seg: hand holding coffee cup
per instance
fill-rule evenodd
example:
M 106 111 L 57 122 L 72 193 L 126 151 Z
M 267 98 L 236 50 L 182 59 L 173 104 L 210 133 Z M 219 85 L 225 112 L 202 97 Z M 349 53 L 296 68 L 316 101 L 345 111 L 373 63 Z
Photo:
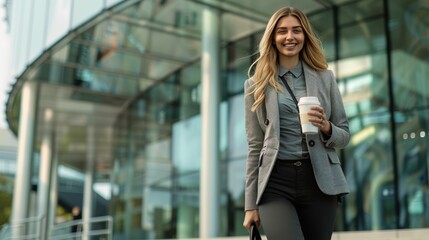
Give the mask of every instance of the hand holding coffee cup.
M 304 134 L 317 134 L 319 129 L 326 135 L 331 135 L 331 127 L 329 122 L 326 118 L 323 107 L 321 107 L 320 103 L 317 97 L 308 96 L 310 97 L 303 97 L 299 99 L 298 105 L 300 113 L 300 117 L 302 130 Z

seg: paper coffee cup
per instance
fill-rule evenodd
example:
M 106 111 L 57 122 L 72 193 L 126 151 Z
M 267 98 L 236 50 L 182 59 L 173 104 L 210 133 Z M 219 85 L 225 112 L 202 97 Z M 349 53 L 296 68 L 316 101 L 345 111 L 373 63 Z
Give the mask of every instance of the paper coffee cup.
M 301 123 L 302 131 L 305 134 L 314 134 L 318 133 L 318 127 L 315 126 L 309 121 L 309 117 L 307 113 L 311 110 L 311 107 L 315 106 L 320 105 L 320 103 L 317 97 L 309 96 L 307 97 L 301 97 L 299 100 L 298 104 L 300 115 L 300 119 Z

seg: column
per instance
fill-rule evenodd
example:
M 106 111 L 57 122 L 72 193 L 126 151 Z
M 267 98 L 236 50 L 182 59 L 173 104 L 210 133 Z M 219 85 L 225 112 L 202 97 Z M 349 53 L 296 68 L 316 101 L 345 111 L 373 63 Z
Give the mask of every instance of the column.
M 34 131 L 36 116 L 35 112 L 37 99 L 37 82 L 26 82 L 23 84 L 22 89 L 20 115 L 18 139 L 17 160 L 12 209 L 11 224 L 15 223 L 28 217 L 29 204 L 31 184 L 31 172 L 33 149 Z M 19 237 L 20 231 L 21 228 L 16 228 L 12 233 L 14 237 Z
M 135 179 L 134 178 L 134 163 L 136 156 L 135 143 L 136 145 L 135 138 L 135 134 L 132 128 L 133 127 L 131 119 L 128 119 L 127 124 L 128 153 L 127 158 L 128 158 L 126 167 L 127 171 L 127 177 L 126 181 L 124 199 L 125 203 L 124 220 L 125 225 L 124 228 L 124 235 L 126 239 L 131 239 L 132 235 L 132 229 L 133 213 L 134 209 L 133 204 L 133 187 Z M 143 196 L 143 208 L 146 209 L 148 208 L 147 203 L 148 196 Z M 142 223 L 147 223 L 148 221 L 147 219 Z M 148 225 L 143 224 L 143 227 L 146 227 Z M 142 181 L 146 181 L 143 178 Z M 147 183 L 144 184 L 147 185 Z M 144 214 L 144 212 L 141 213 Z
M 48 233 L 49 235 L 49 230 L 52 229 L 55 223 L 56 213 L 56 209 L 58 201 L 58 156 L 57 149 L 55 146 L 57 146 L 57 144 L 55 141 L 54 146 L 54 152 L 51 165 L 50 194 L 49 206 L 47 222 L 48 226 Z M 56 141 L 56 138 L 54 140 Z
M 92 217 L 93 187 L 94 178 L 95 152 L 95 130 L 93 126 L 89 126 L 87 130 L 87 164 L 86 168 L 85 175 L 84 191 L 82 212 L 83 228 L 83 239 L 86 240 L 90 239 L 89 236 L 90 228 L 91 226 L 90 221 Z
M 220 28 L 219 13 L 216 9 L 205 6 L 202 13 L 202 56 L 201 60 L 202 72 L 201 80 L 202 84 L 201 106 L 202 128 L 202 151 L 200 179 L 200 238 L 204 238 L 216 237 L 218 233 L 219 223 L 219 189 L 218 182 L 219 168 L 218 163 L 219 141 L 219 101 L 220 97 L 219 88 L 219 48 Z
M 37 195 L 37 216 L 41 218 L 40 227 L 40 233 L 41 239 L 45 239 L 47 235 L 48 230 L 47 225 L 47 221 L 49 208 L 49 198 L 50 180 L 51 172 L 52 150 L 53 140 L 52 142 L 53 132 L 53 109 L 47 108 L 44 112 L 44 125 L 42 135 L 41 148 L 40 153 L 39 176 L 38 188 Z

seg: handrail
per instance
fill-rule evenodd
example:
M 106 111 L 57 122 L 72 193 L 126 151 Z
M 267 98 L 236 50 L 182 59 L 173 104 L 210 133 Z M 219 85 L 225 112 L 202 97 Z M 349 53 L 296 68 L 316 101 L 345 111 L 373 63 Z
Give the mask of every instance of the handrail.
M 84 237 L 84 233 L 81 228 L 78 232 L 71 232 L 70 230 L 73 226 L 78 228 L 84 226 L 89 226 L 89 230 L 87 231 L 85 236 L 106 236 L 106 240 L 111 240 L 112 238 L 113 222 L 113 218 L 110 216 L 103 216 L 101 217 L 96 217 L 92 218 L 88 221 L 78 220 L 69 221 L 61 223 L 54 225 L 49 236 L 51 240 L 76 239 L 81 239 Z M 103 225 L 104 227 L 100 229 L 94 229 L 93 225 L 98 223 Z
M 110 216 L 103 216 L 101 217 L 95 217 L 86 222 L 82 220 L 76 220 L 60 223 L 53 226 L 47 239 L 55 240 L 76 239 L 80 239 L 91 236 L 105 236 L 107 240 L 112 240 L 113 222 L 113 218 Z M 45 227 L 42 223 L 46 216 L 39 216 L 37 217 L 31 217 L 14 221 L 2 228 L 0 232 L 0 240 L 38 240 L 42 239 L 42 227 Z M 85 235 L 81 228 L 78 232 L 71 232 L 70 229 L 75 226 L 78 227 L 85 226 L 89 226 L 89 228 Z M 100 224 L 97 228 L 93 225 Z
M 42 222 L 45 218 L 44 214 L 39 216 L 26 218 L 12 221 L 6 228 L 6 230 L 1 230 L 4 231 L 1 236 L 3 240 L 33 240 L 31 239 L 37 240 L 41 239 L 42 229 Z

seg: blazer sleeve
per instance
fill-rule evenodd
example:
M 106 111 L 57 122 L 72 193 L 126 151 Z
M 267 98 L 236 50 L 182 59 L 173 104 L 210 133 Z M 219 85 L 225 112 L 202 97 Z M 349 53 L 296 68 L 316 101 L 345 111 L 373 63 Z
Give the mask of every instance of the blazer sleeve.
M 264 134 L 258 122 L 256 111 L 251 111 L 252 106 L 254 102 L 254 98 L 253 94 L 249 95 L 253 88 L 252 79 L 249 79 L 245 81 L 244 87 L 245 91 L 244 95 L 245 99 L 245 125 L 248 147 L 248 152 L 246 166 L 246 172 L 245 195 L 245 210 L 253 210 L 258 208 L 256 204 L 257 195 L 259 166 L 258 167 L 259 157 L 263 144 Z
M 342 148 L 346 147 L 349 142 L 350 138 L 348 119 L 347 118 L 343 102 L 339 89 L 332 71 L 329 70 L 330 94 L 331 114 L 329 118 L 331 125 L 332 131 L 331 135 L 328 139 L 324 139 L 325 145 L 326 147 L 335 148 Z

